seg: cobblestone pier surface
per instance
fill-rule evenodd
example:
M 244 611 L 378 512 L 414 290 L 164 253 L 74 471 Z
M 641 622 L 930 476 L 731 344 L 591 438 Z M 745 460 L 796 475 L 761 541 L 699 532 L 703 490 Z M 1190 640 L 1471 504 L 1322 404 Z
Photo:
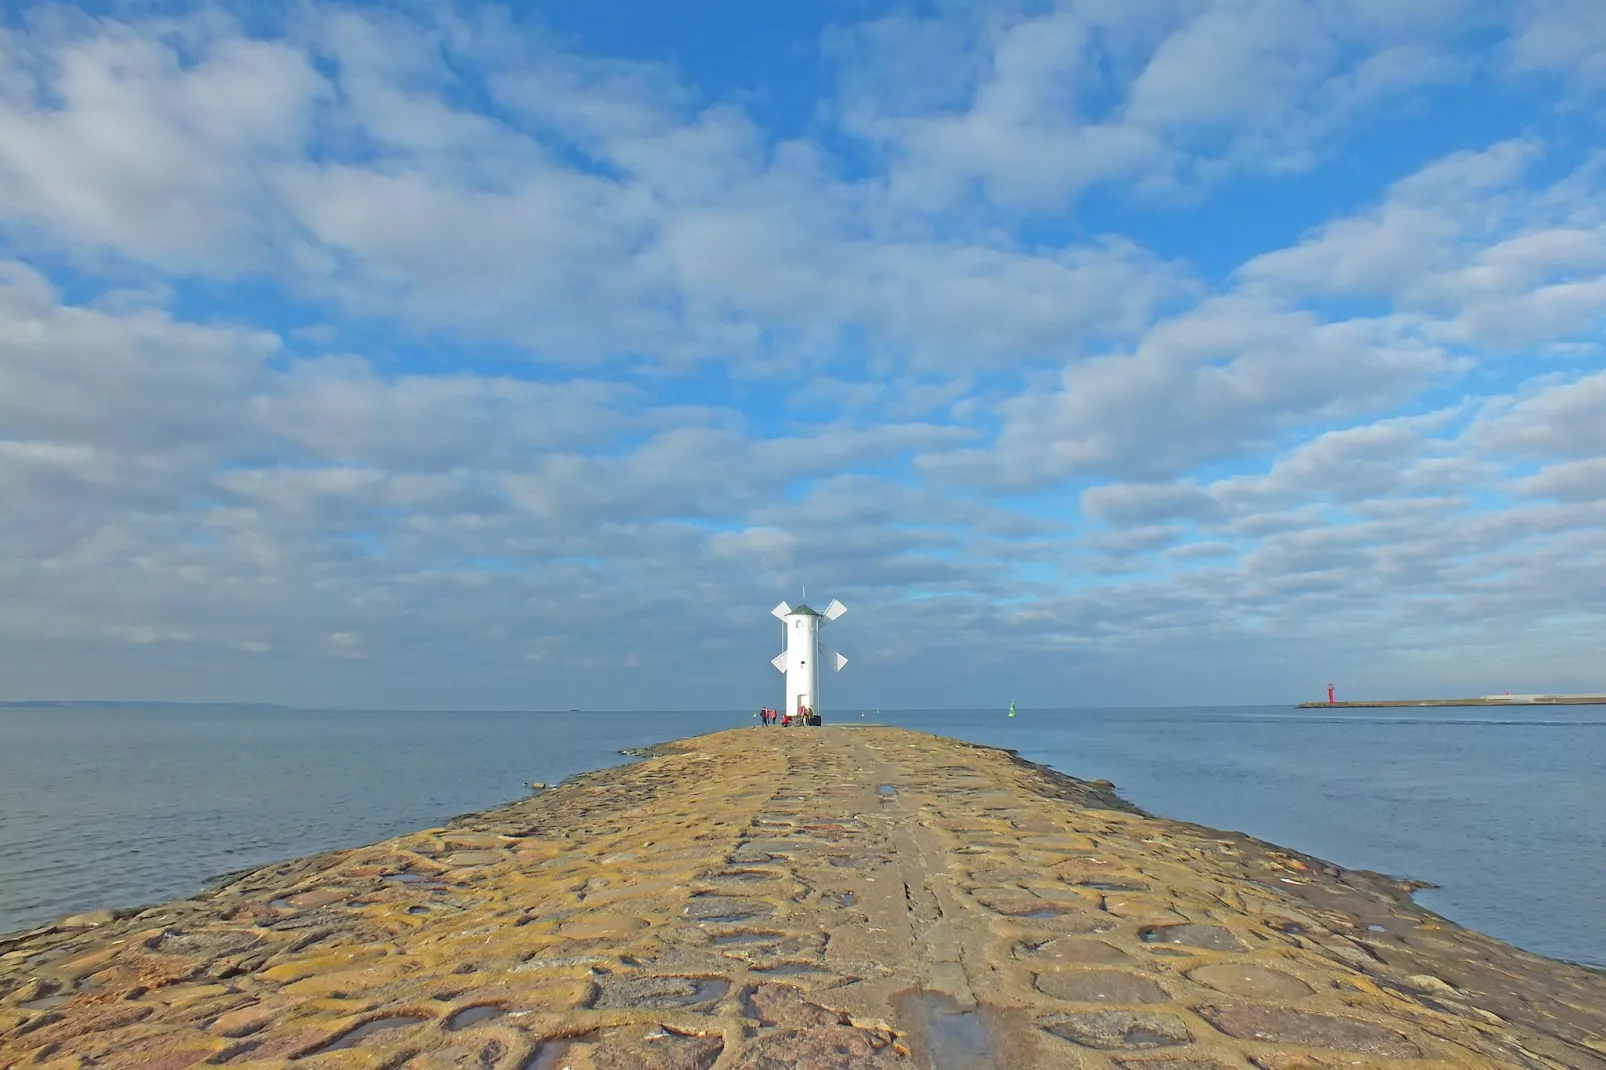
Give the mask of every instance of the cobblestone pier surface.
M 741 729 L 667 745 L 639 764 L 579 777 L 528 800 L 390 841 L 252 871 L 198 897 L 131 914 L 86 915 L 0 940 L 0 1066 L 394 1068 L 768 1070 L 783 1068 L 1150 1068 L 1154 1070 L 1606 1066 L 1606 974 L 1521 952 L 1413 906 L 1408 887 L 1234 834 L 1147 816 L 1106 791 L 994 750 L 894 728 Z

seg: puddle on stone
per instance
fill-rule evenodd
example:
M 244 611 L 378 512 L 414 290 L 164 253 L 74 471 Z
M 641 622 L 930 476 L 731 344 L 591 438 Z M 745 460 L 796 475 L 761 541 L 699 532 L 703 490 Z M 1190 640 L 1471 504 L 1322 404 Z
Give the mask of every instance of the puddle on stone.
M 466 1008 L 452 1015 L 448 1020 L 445 1027 L 449 1031 L 455 1031 L 504 1016 L 508 1012 L 502 1007 L 495 1004 L 483 1004 Z
M 1078 882 L 1077 887 L 1080 887 L 1107 892 L 1138 893 L 1147 891 L 1146 887 L 1115 882 L 1091 881 Z
M 1053 907 L 1047 907 L 1012 916 L 1029 919 L 1044 919 L 1058 917 L 1066 913 L 1064 909 Z
M 840 905 L 846 907 L 854 905 L 856 898 L 853 892 L 849 891 L 841 894 L 838 898 Z
M 433 876 L 405 871 L 383 875 L 383 879 L 405 883 L 418 883 L 433 880 Z
M 1380 933 L 1387 931 L 1385 926 L 1374 924 L 1368 924 L 1366 927 L 1369 932 Z
M 888 784 L 882 784 L 877 787 L 877 795 L 886 796 L 894 796 L 898 793 L 895 786 Z
M 568 1039 L 560 1039 L 539 1043 L 530 1056 L 521 1066 L 521 1070 L 562 1070 L 564 1058 L 569 1054 L 572 1046 Z
M 724 978 L 708 978 L 677 976 L 657 977 L 621 977 L 604 981 L 597 996 L 590 1005 L 594 1009 L 613 1009 L 626 1008 L 656 1010 L 687 1008 L 716 1001 L 723 997 L 729 988 L 729 981 Z
M 773 906 L 758 900 L 751 900 L 713 895 L 697 895 L 682 911 L 682 916 L 688 920 L 702 924 L 729 924 L 768 916 L 774 912 Z
M 956 1001 L 942 993 L 922 991 L 913 995 L 910 1001 L 919 1019 L 931 1070 L 994 1070 L 993 1046 L 987 1024 L 978 1008 L 962 1009 Z
M 422 1023 L 429 1020 L 420 1016 L 395 1016 L 373 1020 L 363 1024 L 343 1034 L 333 1042 L 315 1050 L 319 1054 L 331 1051 L 353 1048 L 369 1037 L 380 1032 Z
M 1147 944 L 1176 944 L 1217 951 L 1246 951 L 1247 947 L 1225 928 L 1194 923 L 1143 928 L 1139 933 L 1140 940 Z

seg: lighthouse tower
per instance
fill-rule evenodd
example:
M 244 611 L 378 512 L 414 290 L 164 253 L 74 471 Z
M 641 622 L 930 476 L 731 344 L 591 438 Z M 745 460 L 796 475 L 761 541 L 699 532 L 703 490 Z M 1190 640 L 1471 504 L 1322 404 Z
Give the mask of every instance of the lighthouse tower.
M 786 675 L 786 693 L 782 711 L 796 714 L 800 706 L 812 714 L 818 714 L 819 667 L 822 658 L 838 672 L 848 663 L 846 658 L 819 645 L 819 630 L 848 611 L 844 605 L 833 599 L 822 614 L 805 605 L 793 608 L 783 601 L 772 612 L 783 624 L 785 651 L 771 661 L 773 665 Z

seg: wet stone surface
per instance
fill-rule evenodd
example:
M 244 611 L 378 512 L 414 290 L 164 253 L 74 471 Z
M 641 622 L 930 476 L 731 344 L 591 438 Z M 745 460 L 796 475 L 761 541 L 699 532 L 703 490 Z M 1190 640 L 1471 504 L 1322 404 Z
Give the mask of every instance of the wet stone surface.
M 1289 1000 L 1299 999 L 1311 994 L 1313 990 L 1309 985 L 1285 972 L 1252 964 L 1216 964 L 1201 967 L 1190 972 L 1189 979 L 1219 992 L 1234 996 L 1266 999 Z
M 920 1054 L 934 1070 L 986 1070 L 997 1065 L 997 1055 L 987 1019 L 979 1007 L 962 1007 L 951 996 L 933 992 L 921 992 L 912 996 L 906 1005 L 911 1009 Z
M 711 1070 L 724 1049 L 721 1037 L 678 1033 L 655 1027 L 627 1027 L 601 1030 L 580 1037 L 555 1040 L 541 1045 L 524 1065 L 527 1070 L 659 1070 Z
M 391 1030 L 404 1028 L 421 1024 L 428 1019 L 416 1016 L 396 1016 L 373 1020 L 363 1024 L 343 1034 L 327 1045 L 318 1049 L 319 1053 L 354 1048 L 378 1034 Z
M 1037 989 L 1052 998 L 1070 1002 L 1122 1005 L 1167 1003 L 1171 1001 L 1169 994 L 1158 983 L 1145 977 L 1120 971 L 1098 970 L 1067 970 L 1040 974 L 1035 981 Z
M 1095 939 L 1063 938 L 1034 945 L 1024 944 L 1017 949 L 1017 957 L 1023 961 L 1040 964 L 1067 965 L 1127 965 L 1134 961 L 1131 955 L 1107 942 Z
M 1407 1059 L 1421 1056 L 1419 1047 L 1399 1031 L 1371 1022 L 1345 1017 L 1338 1017 L 1279 1007 L 1246 1005 L 1241 1006 L 1201 1008 L 1199 1013 L 1216 1028 L 1233 1037 Z
M 871 1070 L 908 1064 L 893 1046 L 893 1036 L 889 1031 L 854 1026 L 847 1016 L 809 1001 L 798 989 L 784 985 L 765 984 L 751 992 L 746 1001 L 762 1025 L 753 1043 L 746 1047 L 736 1065 L 744 1070 L 770 1070 L 789 1066 L 809 1070 L 853 1070 L 861 1067 Z
M 1108 1010 L 1089 1013 L 1071 1013 L 1048 1016 L 1039 1023 L 1047 1032 L 1085 1047 L 1100 1049 L 1145 1049 L 1171 1047 L 1187 1043 L 1191 1038 L 1183 1022 L 1172 1014 Z
M 1148 817 L 1108 792 L 997 751 L 889 728 L 821 728 L 802 731 L 743 729 L 650 749 L 641 762 L 575 778 L 512 804 L 378 844 L 300 859 L 240 875 L 193 899 L 135 912 L 107 911 L 0 940 L 0 1068 L 162 1070 L 212 1065 L 272 1070 L 675 1070 L 875 1070 L 1606 1070 L 1606 976 L 1526 954 L 1452 925 L 1412 905 L 1405 887 L 1241 836 Z

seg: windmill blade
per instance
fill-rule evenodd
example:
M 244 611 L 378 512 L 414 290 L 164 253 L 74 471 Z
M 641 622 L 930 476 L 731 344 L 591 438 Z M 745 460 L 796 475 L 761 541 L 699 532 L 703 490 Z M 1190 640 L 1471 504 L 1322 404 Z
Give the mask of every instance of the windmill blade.
M 848 659 L 842 655 L 826 648 L 821 647 L 819 651 L 820 655 L 826 663 L 833 666 L 834 671 L 840 671 L 848 663 Z
M 826 622 L 833 621 L 847 612 L 847 607 L 837 600 L 833 599 L 822 614 Z
M 781 601 L 772 611 L 772 615 L 778 618 L 783 618 L 791 613 L 791 608 L 787 602 Z
M 784 673 L 787 671 L 788 663 L 788 652 L 783 652 L 771 660 L 771 664 L 778 670 Z

